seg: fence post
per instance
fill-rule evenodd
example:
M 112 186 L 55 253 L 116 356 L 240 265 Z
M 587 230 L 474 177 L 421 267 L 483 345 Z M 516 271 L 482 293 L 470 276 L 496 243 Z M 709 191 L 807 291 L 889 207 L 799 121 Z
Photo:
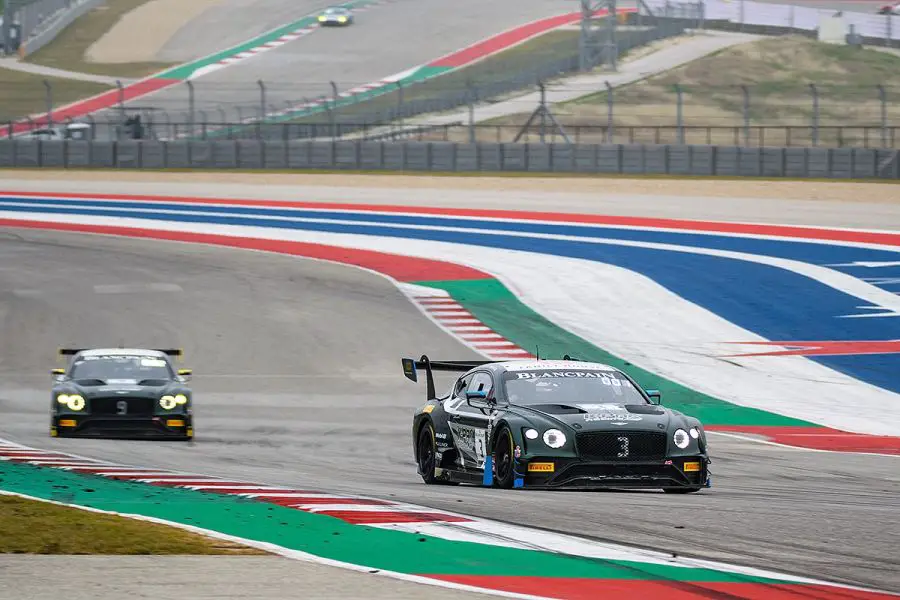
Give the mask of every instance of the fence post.
M 613 129 L 614 125 L 614 103 L 613 88 L 607 79 L 604 83 L 607 90 L 607 143 L 612 144 L 614 137 Z
M 125 122 L 125 97 L 124 86 L 120 80 L 116 80 L 116 85 L 118 89 L 118 101 L 120 117 L 120 122 L 117 131 L 116 139 L 120 139 L 123 131 L 122 128 Z
M 257 82 L 260 92 L 260 121 L 265 121 L 267 103 L 266 102 L 266 87 L 264 82 L 260 78 Z
M 53 107 L 52 86 L 48 80 L 44 79 L 43 83 L 45 87 L 45 95 L 47 111 L 47 117 L 48 127 L 52 128 L 53 124 Z
M 402 131 L 403 125 L 403 119 L 404 117 L 403 112 L 404 92 L 404 88 L 401 81 L 399 79 L 396 83 L 398 91 L 397 111 L 397 115 L 399 122 L 399 126 Z
M 750 96 L 749 87 L 742 83 L 743 105 L 744 133 L 744 145 L 749 147 L 750 129 Z
M 332 91 L 332 109 L 331 111 L 332 121 L 331 125 L 332 129 L 331 133 L 332 141 L 334 141 L 337 135 L 336 126 L 336 117 L 335 113 L 337 109 L 338 97 L 338 89 L 336 84 L 333 80 L 330 83 Z
M 812 95 L 813 108 L 812 119 L 812 140 L 813 146 L 817 146 L 819 138 L 819 97 L 818 90 L 815 84 L 808 84 Z
M 678 144 L 683 146 L 684 142 L 683 115 L 683 92 L 680 84 L 674 84 L 676 94 L 677 110 L 677 120 Z
M 195 127 L 195 112 L 196 108 L 195 99 L 195 91 L 193 82 L 190 80 L 186 80 L 186 84 L 188 88 L 189 118 L 189 125 L 190 135 L 193 135 Z
M 880 84 L 877 87 L 879 93 L 880 105 L 880 110 L 882 141 L 882 147 L 888 147 L 887 138 L 888 130 L 887 107 L 886 91 L 884 85 Z

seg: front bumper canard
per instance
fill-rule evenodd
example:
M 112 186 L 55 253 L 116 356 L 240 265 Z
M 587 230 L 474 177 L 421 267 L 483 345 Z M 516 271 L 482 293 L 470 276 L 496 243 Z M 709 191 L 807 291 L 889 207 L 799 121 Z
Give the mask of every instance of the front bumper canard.
M 51 437 L 78 437 L 124 439 L 190 439 L 194 436 L 192 420 L 189 415 L 173 414 L 171 415 L 158 415 L 147 417 L 136 417 L 114 418 L 110 416 L 72 415 L 64 415 L 54 418 L 51 422 Z
M 534 458 L 526 462 L 518 462 L 516 466 L 516 477 L 521 480 L 521 488 L 601 488 L 605 487 L 630 488 L 696 488 L 709 486 L 708 458 L 703 456 L 671 458 L 662 461 L 598 462 L 556 458 L 550 459 Z

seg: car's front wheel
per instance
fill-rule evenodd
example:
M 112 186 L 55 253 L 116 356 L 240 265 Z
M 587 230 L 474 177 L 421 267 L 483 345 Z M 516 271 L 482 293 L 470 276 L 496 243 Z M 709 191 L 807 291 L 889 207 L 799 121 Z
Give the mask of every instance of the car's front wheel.
M 514 443 L 511 431 L 508 427 L 504 426 L 498 433 L 494 448 L 492 460 L 495 471 L 495 475 L 494 479 L 498 487 L 506 489 L 512 488 L 515 476 L 514 469 Z

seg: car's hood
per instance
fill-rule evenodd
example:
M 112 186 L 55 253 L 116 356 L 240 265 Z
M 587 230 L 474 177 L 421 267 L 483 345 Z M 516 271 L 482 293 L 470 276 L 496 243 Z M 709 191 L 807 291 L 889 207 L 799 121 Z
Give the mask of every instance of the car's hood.
M 578 431 L 615 430 L 643 430 L 666 431 L 675 415 L 665 408 L 657 405 L 631 405 L 611 403 L 596 404 L 590 403 L 573 403 L 571 404 L 549 404 L 522 406 L 517 407 L 540 414 L 562 422 Z
M 63 393 L 78 393 L 87 399 L 97 397 L 121 396 L 158 398 L 163 394 L 179 388 L 177 382 L 164 382 L 160 380 L 155 380 L 151 382 L 144 382 L 128 379 L 116 379 L 103 382 L 93 381 L 98 385 L 83 384 L 73 381 L 60 386 L 58 392 Z

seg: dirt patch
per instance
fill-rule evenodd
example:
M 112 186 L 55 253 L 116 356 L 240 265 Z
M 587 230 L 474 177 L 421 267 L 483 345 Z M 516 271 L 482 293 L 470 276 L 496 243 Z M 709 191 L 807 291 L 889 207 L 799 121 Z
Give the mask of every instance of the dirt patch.
M 107 63 L 92 62 L 86 58 L 87 51 L 117 25 L 121 19 L 148 2 L 148 0 L 110 0 L 105 4 L 91 11 L 77 19 L 49 44 L 27 58 L 27 62 L 78 72 L 129 78 L 140 78 L 162 70 L 173 65 L 166 63 L 153 62 Z M 133 41 L 126 38 L 118 38 L 124 52 Z M 146 35 L 154 36 L 153 23 L 145 23 Z
M 785 181 L 734 179 L 682 179 L 661 177 L 635 178 L 594 176 L 586 177 L 474 176 L 400 175 L 396 174 L 362 175 L 344 173 L 326 174 L 250 173 L 218 172 L 101 172 L 36 170 L 0 170 L 0 186 L 4 179 L 34 180 L 172 183 L 246 184 L 262 186 L 329 186 L 349 188 L 456 190 L 477 192 L 497 191 L 557 194 L 562 193 L 588 194 L 607 197 L 617 195 L 648 195 L 723 198 L 748 198 L 900 204 L 900 186 L 892 182 L 879 183 L 827 181 Z
M 181 0 L 151 0 L 123 15 L 113 27 L 88 48 L 85 57 L 87 61 L 94 63 L 114 64 L 131 63 L 151 63 L 157 60 L 157 55 L 163 46 L 183 25 L 211 7 L 219 4 L 222 0 L 192 0 L 188 2 Z
M 0 538 L 0 553 L 81 555 L 88 554 L 117 555 L 259 555 L 267 553 L 257 549 L 188 532 L 178 528 L 107 514 L 99 513 L 8 495 L 0 496 L 0 520 L 3 524 L 3 534 Z
M 619 130 L 618 135 L 631 137 L 615 141 L 653 142 L 650 127 L 643 131 L 642 126 L 669 126 L 671 130 L 662 132 L 660 143 L 676 143 L 677 101 L 679 86 L 682 94 L 682 121 L 685 126 L 697 128 L 685 143 L 731 144 L 749 134 L 751 143 L 772 146 L 808 144 L 811 140 L 814 115 L 818 109 L 819 141 L 824 145 L 858 145 L 868 136 L 871 142 L 881 138 L 882 105 L 879 85 L 883 86 L 886 114 L 889 124 L 900 119 L 900 56 L 874 50 L 827 44 L 799 36 L 785 36 L 737 45 L 683 66 L 613 91 L 614 125 L 631 131 Z M 565 125 L 596 123 L 595 140 L 582 137 L 584 142 L 601 141 L 607 120 L 608 96 L 604 91 L 552 107 L 555 115 Z M 529 114 L 524 113 L 491 122 L 511 126 L 523 124 Z M 745 97 L 742 86 L 746 86 L 751 131 L 743 132 Z M 760 132 L 758 126 L 790 126 L 795 128 Z M 838 126 L 860 128 L 839 131 Z

